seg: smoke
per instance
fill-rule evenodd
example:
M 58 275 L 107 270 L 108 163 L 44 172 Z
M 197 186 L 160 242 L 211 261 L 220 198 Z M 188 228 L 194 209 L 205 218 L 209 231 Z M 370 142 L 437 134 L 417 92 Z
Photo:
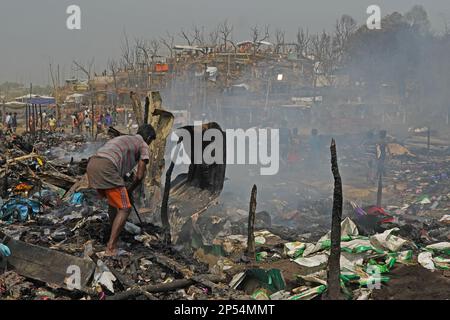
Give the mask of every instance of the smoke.
M 53 147 L 49 149 L 48 153 L 51 158 L 61 160 L 65 162 L 70 162 L 73 158 L 73 161 L 78 162 L 84 159 L 88 159 L 90 157 L 95 154 L 99 147 L 101 147 L 105 142 L 88 142 L 77 146 L 73 144 L 66 144 L 62 146 Z

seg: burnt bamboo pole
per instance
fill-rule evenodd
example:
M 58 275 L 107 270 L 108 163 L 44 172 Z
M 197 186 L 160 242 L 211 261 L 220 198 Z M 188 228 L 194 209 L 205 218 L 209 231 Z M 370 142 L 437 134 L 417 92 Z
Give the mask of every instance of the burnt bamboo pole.
M 29 108 L 27 123 L 27 128 L 29 128 L 31 133 L 32 130 L 31 127 L 31 123 L 29 121 L 30 116 L 31 118 L 32 106 L 31 102 L 32 94 L 32 83 L 30 83 L 30 91 L 28 103 L 30 110 Z
M 29 130 L 29 104 L 27 104 L 25 110 L 25 127 L 27 133 Z
M 33 136 L 35 139 L 36 133 L 37 116 L 37 114 L 36 105 L 32 105 L 33 117 Z
M 257 189 L 256 185 L 253 185 L 251 193 L 251 195 L 249 207 L 248 230 L 247 249 L 247 256 L 254 258 L 255 254 L 255 246 L 254 227 L 255 223 L 256 207 L 257 202 L 256 204 Z
M 327 278 L 328 290 L 328 294 L 327 299 L 336 300 L 340 299 L 340 276 L 341 234 L 341 225 L 343 201 L 342 184 L 341 177 L 339 171 L 337 159 L 336 144 L 333 138 L 330 146 L 331 156 L 331 167 L 334 179 L 333 210 L 332 208 L 331 240 L 331 250 L 328 262 L 328 274 Z
M 40 140 L 42 140 L 42 136 L 43 124 L 42 107 L 40 103 L 39 105 L 39 109 L 40 123 Z
M 148 124 L 149 123 L 150 101 L 150 100 L 148 96 L 145 97 L 144 113 L 144 117 L 143 122 L 144 124 Z

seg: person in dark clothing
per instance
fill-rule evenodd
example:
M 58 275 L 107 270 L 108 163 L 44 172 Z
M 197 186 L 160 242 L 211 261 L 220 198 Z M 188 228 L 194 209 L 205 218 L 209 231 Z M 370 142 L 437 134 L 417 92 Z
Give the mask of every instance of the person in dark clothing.
M 291 139 L 291 133 L 289 129 L 287 127 L 287 121 L 283 119 L 281 128 L 279 130 L 280 151 L 281 159 L 287 161 Z
M 373 131 L 372 130 L 368 132 L 362 142 L 362 146 L 364 151 L 364 156 L 367 161 L 367 167 L 368 169 L 366 178 L 368 182 L 373 182 L 375 181 L 376 169 L 376 156 L 377 152 L 376 143 L 376 138 Z
M 12 117 L 11 124 L 12 129 L 13 133 L 15 133 L 17 128 L 17 114 L 18 113 L 14 112 Z
M 310 157 L 309 156 L 310 162 L 310 163 L 315 169 L 320 161 L 320 138 L 318 134 L 318 130 L 316 129 L 312 129 L 311 131 L 311 135 L 309 139 Z

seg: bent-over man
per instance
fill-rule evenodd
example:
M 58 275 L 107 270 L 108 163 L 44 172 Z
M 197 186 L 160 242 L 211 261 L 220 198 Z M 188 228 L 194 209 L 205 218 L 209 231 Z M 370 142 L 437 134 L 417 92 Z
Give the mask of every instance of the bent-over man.
M 140 127 L 136 135 L 124 135 L 111 139 L 90 158 L 87 168 L 87 173 L 90 187 L 96 189 L 102 196 L 107 198 L 109 206 L 109 216 L 112 227 L 110 236 L 105 253 L 108 256 L 113 256 L 118 254 L 118 239 L 120 234 L 123 229 L 131 210 L 131 204 L 129 196 L 143 180 L 146 174 L 146 167 L 150 157 L 148 145 L 156 138 L 155 131 L 151 125 L 145 124 Z M 137 164 L 137 172 L 133 181 L 127 188 L 124 179 L 128 173 L 134 169 Z

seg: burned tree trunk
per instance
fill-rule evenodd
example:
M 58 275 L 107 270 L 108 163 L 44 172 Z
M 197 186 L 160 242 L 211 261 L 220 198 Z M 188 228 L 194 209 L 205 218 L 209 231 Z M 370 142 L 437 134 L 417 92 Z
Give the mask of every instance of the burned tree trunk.
M 168 204 L 171 182 L 171 178 L 172 172 L 174 168 L 174 162 L 172 161 L 166 173 L 165 182 L 164 192 L 161 207 L 161 219 L 164 231 L 164 241 L 166 244 L 170 244 L 171 242 L 170 226 L 168 212 Z
M 331 250 L 328 265 L 328 274 L 327 278 L 328 286 L 328 298 L 334 300 L 340 299 L 340 258 L 341 250 L 340 246 L 341 242 L 341 224 L 343 200 L 342 188 L 342 184 L 337 161 L 337 157 L 335 140 L 333 138 L 330 146 L 331 156 L 331 163 L 334 180 L 333 208 L 332 210 L 331 241 Z
M 147 95 L 145 99 L 144 112 L 144 124 L 148 124 L 150 123 L 149 119 L 150 105 L 150 100 L 148 96 Z
M 156 132 L 156 138 L 149 147 L 150 159 L 148 166 L 149 172 L 145 182 L 145 186 L 149 196 L 145 198 L 147 207 L 156 209 L 157 204 L 159 204 L 161 200 L 161 190 L 162 188 L 161 177 L 163 173 L 165 164 L 164 159 L 165 150 L 167 138 L 169 135 L 173 126 L 174 118 L 173 114 L 160 108 L 162 103 L 159 92 L 150 92 L 147 97 L 146 102 L 146 109 L 148 103 L 148 111 L 147 116 L 144 120 L 145 123 L 152 125 Z
M 247 251 L 247 256 L 253 258 L 255 254 L 255 245 L 254 228 L 255 220 L 256 208 L 256 204 L 257 188 L 254 184 L 251 192 L 251 196 L 249 208 L 248 230 Z

